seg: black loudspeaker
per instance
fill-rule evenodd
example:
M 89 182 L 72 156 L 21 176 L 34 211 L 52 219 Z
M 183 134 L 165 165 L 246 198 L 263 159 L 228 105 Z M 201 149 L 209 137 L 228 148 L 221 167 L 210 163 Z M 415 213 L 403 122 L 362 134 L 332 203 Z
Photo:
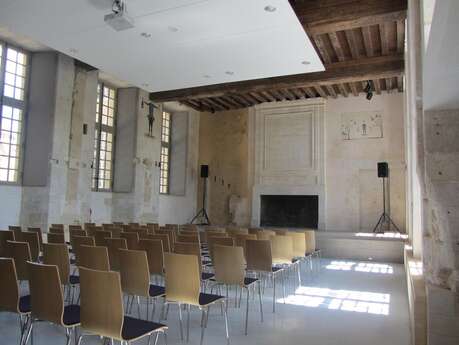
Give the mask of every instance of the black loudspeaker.
M 381 178 L 387 178 L 388 176 L 389 171 L 388 170 L 388 163 L 386 162 L 379 162 L 377 163 L 378 177 Z
M 209 166 L 207 165 L 201 165 L 201 172 L 200 174 L 201 178 L 208 178 L 209 174 Z

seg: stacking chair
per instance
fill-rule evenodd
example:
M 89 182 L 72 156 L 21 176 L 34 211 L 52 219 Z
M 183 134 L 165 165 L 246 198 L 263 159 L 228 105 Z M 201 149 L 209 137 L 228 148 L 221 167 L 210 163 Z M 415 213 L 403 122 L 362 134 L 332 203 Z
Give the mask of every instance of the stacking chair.
M 10 257 L 9 248 L 7 242 L 8 241 L 13 241 L 15 240 L 15 236 L 14 231 L 10 230 L 11 231 L 0 231 L 0 257 Z
M 227 232 L 229 236 L 234 237 L 236 235 L 244 234 L 248 235 L 249 234 L 248 229 L 234 228 L 227 228 L 226 231 Z
M 54 228 L 60 228 L 64 230 L 64 224 L 51 224 L 51 227 Z
M 106 241 L 108 252 L 110 267 L 111 270 L 115 271 L 119 271 L 120 267 L 119 252 L 120 249 L 127 249 L 127 246 L 126 239 L 122 238 L 107 238 Z
M 137 232 L 121 232 L 120 235 L 120 237 L 126 239 L 128 249 L 134 250 L 138 249 L 138 247 L 139 237 Z
M 201 279 L 206 284 L 209 279 L 213 278 L 214 274 L 212 273 L 206 272 L 202 272 L 201 251 L 199 244 L 200 243 L 175 242 L 174 252 L 178 254 L 189 255 L 195 255 L 198 259 L 200 264 L 199 267 L 199 271 Z
M 112 233 L 109 231 L 99 230 L 97 231 L 96 231 L 94 235 L 96 246 L 106 246 L 106 239 L 112 237 Z
M 301 266 L 300 268 L 301 263 L 305 261 L 306 257 L 306 247 L 305 232 L 299 232 L 291 231 L 286 235 L 291 237 L 293 242 L 292 245 L 293 262 L 296 266 L 298 275 L 298 284 L 301 285 Z
M 139 239 L 143 239 L 147 238 L 148 234 L 148 229 L 144 228 L 137 227 L 129 229 L 129 232 L 136 232 L 138 235 Z
M 28 280 L 28 275 L 27 262 L 31 260 L 31 255 L 29 245 L 27 242 L 7 241 L 8 249 L 10 256 L 14 259 L 16 270 L 17 276 L 19 281 Z
M 207 231 L 205 231 L 205 241 L 208 243 L 211 238 L 216 237 L 228 237 L 228 234 L 225 232 Z
M 122 228 L 118 227 L 119 226 L 115 226 L 109 229 L 109 230 L 111 233 L 111 237 L 114 238 L 120 238 L 120 235 L 122 231 Z
M 82 256 L 81 252 L 80 251 L 82 245 L 91 246 L 95 246 L 95 242 L 93 237 L 85 236 L 72 236 L 73 240 L 72 249 L 75 256 L 75 264 L 76 266 L 80 266 L 80 260 Z
M 85 228 L 87 235 L 90 236 L 95 237 L 95 233 L 98 231 L 103 231 L 103 230 L 102 226 L 99 226 L 91 225 L 87 227 L 85 227 Z
M 169 239 L 169 236 L 166 234 L 155 234 L 147 236 L 147 239 L 154 240 L 161 240 L 164 252 L 170 252 L 171 250 Z
M 14 259 L 0 257 L 0 275 L 1 279 L 0 288 L 0 310 L 8 312 L 16 313 L 19 315 L 20 329 L 20 345 L 22 343 L 31 308 L 30 307 L 30 295 L 20 296 L 18 281 Z
M 74 246 L 75 248 L 74 242 L 74 238 L 75 236 L 86 237 L 87 235 L 85 230 L 74 228 L 70 228 L 69 231 L 69 235 L 70 245 L 73 253 L 74 251 Z
M 19 241 L 21 237 L 22 229 L 20 226 L 8 226 L 9 230 L 14 232 L 15 236 L 15 240 Z
M 166 303 L 177 303 L 179 307 L 180 333 L 182 341 L 183 339 L 183 333 L 181 305 L 187 305 L 187 334 L 186 339 L 189 340 L 190 312 L 190 305 L 196 306 L 202 311 L 201 328 L 201 335 L 200 344 L 202 345 L 204 337 L 204 331 L 207 326 L 208 314 L 209 307 L 216 303 L 221 303 L 224 311 L 227 344 L 229 344 L 228 319 L 225 298 L 222 296 L 204 293 L 200 293 L 200 263 L 198 259 L 195 255 L 188 255 L 165 253 L 165 260 L 166 301 Z
M 79 267 L 84 267 L 97 270 L 101 270 L 106 271 L 110 270 L 109 260 L 107 247 L 103 246 L 93 246 L 81 245 L 79 249 L 79 254 L 80 256 L 78 260 L 79 262 Z
M 234 244 L 234 239 L 230 237 L 212 237 L 208 239 L 208 248 L 210 257 L 213 263 L 214 255 L 214 249 L 215 245 L 228 246 L 233 246 Z
M 292 265 L 294 257 L 293 248 L 293 239 L 291 236 L 283 235 L 279 235 L 271 237 L 272 257 L 274 266 L 279 266 L 283 268 L 284 279 L 282 281 L 283 283 L 283 290 L 285 287 L 284 280 L 286 278 L 286 274 L 290 273 L 290 269 L 295 266 Z
M 141 239 L 139 242 L 139 249 L 145 251 L 147 255 L 148 263 L 149 270 L 151 275 L 155 277 L 159 276 L 162 277 L 164 276 L 164 256 L 163 243 L 161 240 L 153 239 Z
M 197 233 L 196 234 L 188 235 L 179 234 L 176 238 L 176 242 L 196 243 L 199 243 L 199 237 Z
M 64 234 L 52 233 L 48 233 L 47 236 L 47 243 L 61 244 L 65 244 L 65 236 Z
M 159 333 L 166 335 L 167 326 L 149 321 L 137 319 L 124 315 L 123 302 L 123 296 L 121 288 L 120 273 L 111 271 L 100 271 L 80 267 L 81 287 L 81 328 L 84 333 L 79 336 L 77 344 L 81 343 L 82 337 L 93 335 L 120 341 L 121 345 L 129 344 L 144 337 L 148 336 L 150 341 L 151 334 L 156 334 L 154 343 L 156 345 Z
M 169 251 L 173 251 L 174 245 L 176 241 L 175 234 L 176 233 L 172 230 L 159 230 L 154 232 L 156 233 L 154 234 L 158 234 L 167 235 L 169 239 L 169 243 L 170 249 Z
M 275 230 L 276 235 L 287 235 L 289 231 L 285 229 L 279 229 Z
M 138 315 L 140 319 L 140 297 L 143 297 L 147 299 L 147 303 L 146 320 L 149 320 L 149 306 L 151 301 L 153 300 L 153 306 L 151 320 L 154 320 L 155 308 L 155 302 L 157 298 L 165 295 L 165 288 L 161 286 L 150 284 L 150 273 L 146 251 L 119 249 L 120 269 L 120 273 L 122 289 L 125 294 L 137 299 Z
M 31 232 L 36 232 L 38 236 L 39 244 L 40 251 L 42 251 L 43 237 L 41 228 L 37 227 L 28 227 L 28 231 Z
M 32 232 L 26 231 L 21 233 L 21 241 L 29 243 L 29 247 L 31 255 L 31 260 L 35 262 L 37 262 L 39 258 L 40 250 L 39 238 L 37 232 Z
M 91 222 L 85 222 L 84 225 L 83 229 L 86 230 L 88 230 L 88 228 L 96 225 L 95 223 Z
M 25 345 L 33 329 L 34 321 L 47 321 L 61 326 L 65 328 L 67 341 L 67 345 L 71 344 L 71 335 L 76 331 L 76 327 L 80 325 L 80 306 L 72 304 L 68 305 L 64 304 L 63 292 L 58 267 L 55 265 L 48 265 L 28 262 L 29 278 L 29 285 L 31 297 L 31 309 L 30 324 L 25 342 Z
M 69 224 L 71 225 L 68 225 L 69 232 L 71 232 L 71 230 L 83 230 L 83 227 L 80 225 L 75 225 Z
M 214 261 L 215 279 L 218 284 L 223 284 L 227 286 L 234 286 L 246 289 L 247 294 L 245 324 L 245 335 L 247 335 L 248 329 L 248 317 L 250 296 L 250 290 L 258 282 L 258 290 L 261 320 L 263 323 L 263 317 L 260 280 L 256 278 L 245 277 L 245 266 L 246 264 L 242 247 L 238 247 L 215 245 L 214 248 Z
M 67 245 L 64 243 L 49 243 L 43 245 L 43 263 L 47 265 L 54 265 L 58 267 L 59 274 L 61 281 L 63 285 L 69 288 L 69 296 L 70 294 L 70 290 L 74 290 L 75 286 L 79 284 L 79 276 L 70 274 L 70 263 L 68 249 Z M 73 292 L 72 295 L 73 298 Z
M 49 228 L 49 233 L 51 233 L 64 234 L 65 232 L 64 233 L 64 228 L 56 227 L 58 228 L 52 227 Z
M 249 240 L 256 240 L 257 238 L 257 236 L 253 234 L 235 234 L 233 238 L 234 238 L 235 242 L 235 245 L 243 248 L 244 252 L 244 256 L 245 255 L 246 249 L 246 241 Z
M 275 312 L 276 296 L 276 279 L 279 275 L 282 283 L 283 291 L 283 296 L 285 301 L 285 288 L 284 281 L 282 275 L 283 269 L 277 266 L 273 266 L 273 258 L 271 248 L 271 241 L 267 240 L 246 240 L 246 252 L 247 270 L 252 271 L 258 274 L 267 274 L 270 279 L 271 277 L 273 284 L 273 313 Z

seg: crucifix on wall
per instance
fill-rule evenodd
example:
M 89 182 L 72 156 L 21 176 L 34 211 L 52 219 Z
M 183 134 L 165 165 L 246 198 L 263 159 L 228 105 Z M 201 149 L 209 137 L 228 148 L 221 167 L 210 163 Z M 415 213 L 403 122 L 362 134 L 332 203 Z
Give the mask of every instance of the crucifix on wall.
M 154 110 L 160 108 L 157 106 L 152 102 L 144 101 L 146 100 L 142 99 L 142 109 L 146 104 L 148 107 L 148 112 L 147 116 L 148 126 L 148 135 L 152 136 L 153 128 L 153 124 L 155 119 L 154 116 Z

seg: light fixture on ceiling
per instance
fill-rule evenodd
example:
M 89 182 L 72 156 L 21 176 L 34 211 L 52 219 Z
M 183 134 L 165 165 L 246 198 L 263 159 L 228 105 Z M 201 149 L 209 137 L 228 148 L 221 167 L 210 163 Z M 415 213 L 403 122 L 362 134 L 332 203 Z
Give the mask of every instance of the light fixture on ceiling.
M 310 65 L 310 61 L 305 60 L 301 62 L 303 65 Z
M 74 48 L 70 48 L 69 51 L 70 53 L 74 54 L 78 53 L 78 50 Z
M 366 86 L 365 85 L 364 91 L 366 94 L 366 98 L 367 100 L 371 100 L 373 96 L 373 88 L 372 81 L 370 80 L 368 80 Z
M 177 32 L 180 30 L 178 28 L 173 26 L 169 26 L 168 29 L 170 32 Z
M 149 87 L 149 83 L 143 83 L 142 86 L 145 87 Z
M 203 77 L 207 79 L 210 79 L 212 77 L 210 75 L 206 74 L 204 74 Z
M 150 38 L 152 35 L 151 34 L 146 32 L 142 32 L 140 35 L 144 38 Z
M 268 5 L 264 7 L 264 9 L 266 12 L 270 12 L 271 13 L 276 11 L 276 7 L 275 7 L 271 5 Z
M 234 75 L 234 72 L 232 71 L 226 71 L 225 74 L 230 75 Z
M 108 14 L 104 16 L 104 22 L 111 27 L 116 31 L 123 31 L 134 27 L 134 20 L 128 15 L 127 8 L 125 1 L 121 0 L 114 0 L 112 4 L 112 13 Z

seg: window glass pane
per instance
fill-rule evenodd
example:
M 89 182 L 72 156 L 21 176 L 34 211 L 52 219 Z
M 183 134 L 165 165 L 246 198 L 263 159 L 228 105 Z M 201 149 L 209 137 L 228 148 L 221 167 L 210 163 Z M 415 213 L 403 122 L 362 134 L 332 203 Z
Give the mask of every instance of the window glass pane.
M 1 129 L 0 136 L 0 168 L 2 171 L 0 174 L 0 182 L 17 182 L 20 157 L 20 146 L 22 123 L 22 110 L 11 106 L 3 105 L 1 108 L 1 120 L 0 125 Z

